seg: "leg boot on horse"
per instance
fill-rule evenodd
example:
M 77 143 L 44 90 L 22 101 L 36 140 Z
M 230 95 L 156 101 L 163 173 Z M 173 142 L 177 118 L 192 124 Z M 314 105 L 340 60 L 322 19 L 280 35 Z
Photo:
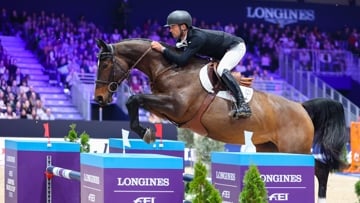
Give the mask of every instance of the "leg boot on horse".
M 245 101 L 244 97 L 238 83 L 237 82 L 229 70 L 224 70 L 222 75 L 221 78 L 223 82 L 231 92 L 236 100 L 235 109 L 230 112 L 230 115 L 236 119 L 243 118 L 247 118 L 251 116 L 251 110 L 249 106 Z

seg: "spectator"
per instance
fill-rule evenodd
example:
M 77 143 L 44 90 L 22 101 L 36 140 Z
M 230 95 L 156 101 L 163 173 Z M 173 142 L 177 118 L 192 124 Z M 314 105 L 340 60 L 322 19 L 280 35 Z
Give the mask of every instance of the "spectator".
M 332 60 L 331 54 L 327 52 L 321 52 L 320 55 L 319 59 L 320 63 L 320 70 L 322 71 L 326 71 L 326 72 L 331 70 L 331 66 Z
M 26 91 L 26 95 L 28 99 L 32 98 L 36 100 L 39 100 L 40 98 L 40 94 L 35 91 L 34 86 L 31 85 L 31 87 L 30 85 L 28 91 Z
M 310 52 L 305 50 L 306 49 L 302 49 L 299 53 L 299 64 L 302 69 L 303 70 L 307 71 L 311 71 L 312 70 L 311 61 Z
M 6 101 L 5 94 L 1 89 L 0 91 L 0 112 L 2 112 L 2 113 L 6 111 L 7 107 L 6 106 Z
M 0 59 L 0 78 L 6 73 L 6 69 L 7 69 L 4 63 L 4 60 L 2 59 Z
M 16 75 L 18 68 L 17 64 L 17 60 L 14 58 L 13 58 L 10 60 L 10 64 L 8 65 L 9 75 L 9 80 L 8 82 L 12 81 L 12 80 L 16 79 Z
M 31 114 L 27 114 L 27 119 L 32 120 L 40 120 L 40 117 L 36 114 L 36 110 L 34 109 L 32 109 Z
M 36 100 L 34 105 L 37 116 L 39 116 L 41 119 L 44 115 L 45 117 L 46 111 L 46 110 L 43 106 L 43 104 L 41 100 L 39 99 Z
M 41 120 L 55 120 L 55 118 L 53 114 L 52 113 L 50 108 L 46 108 L 46 110 L 45 114 L 42 115 Z
M 6 112 L 4 113 L 4 117 L 7 119 L 14 119 L 18 118 L 16 117 L 16 113 L 14 112 L 13 111 L 13 107 L 12 109 L 11 105 L 7 105 Z

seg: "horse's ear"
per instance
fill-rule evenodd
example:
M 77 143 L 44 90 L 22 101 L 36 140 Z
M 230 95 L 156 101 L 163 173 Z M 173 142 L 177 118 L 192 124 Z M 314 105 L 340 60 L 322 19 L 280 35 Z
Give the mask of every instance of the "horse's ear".
M 102 49 L 106 49 L 107 48 L 107 44 L 102 40 L 100 39 L 96 39 L 97 46 L 101 49 L 102 47 Z
M 98 47 L 104 51 L 112 52 L 112 50 L 111 45 L 108 45 L 107 43 L 100 39 L 96 39 L 96 40 Z
M 104 50 L 108 50 L 109 46 L 103 41 L 105 40 L 100 39 L 96 39 L 96 43 L 100 49 L 102 48 Z

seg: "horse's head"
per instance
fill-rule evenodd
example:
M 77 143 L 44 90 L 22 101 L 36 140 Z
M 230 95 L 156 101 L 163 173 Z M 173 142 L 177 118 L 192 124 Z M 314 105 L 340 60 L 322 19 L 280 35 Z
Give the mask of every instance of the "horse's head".
M 119 57 L 115 56 L 114 45 L 108 44 L 101 40 L 97 40 L 97 44 L 100 50 L 98 57 L 98 67 L 96 83 L 95 90 L 95 100 L 102 106 L 107 104 L 111 102 L 113 93 L 116 92 L 119 85 L 122 81 L 128 77 L 130 70 L 128 65 L 125 60 Z

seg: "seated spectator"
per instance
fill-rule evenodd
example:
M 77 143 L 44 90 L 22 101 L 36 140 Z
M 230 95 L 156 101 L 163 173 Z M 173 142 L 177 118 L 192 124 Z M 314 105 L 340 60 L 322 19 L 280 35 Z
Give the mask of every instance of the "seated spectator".
M 135 74 L 131 75 L 131 77 L 129 83 L 130 81 L 130 87 L 133 92 L 133 93 L 138 94 L 142 93 L 143 91 L 143 89 L 141 81 L 139 78 L 140 77 L 136 74 Z
M 18 118 L 23 119 L 27 119 L 27 115 L 26 110 L 22 108 L 21 110 L 20 117 Z
M 5 72 L 7 68 L 6 67 L 4 63 L 4 60 L 0 59 L 0 79 L 5 73 L 7 72 Z
M 321 71 L 331 71 L 331 67 L 332 59 L 331 54 L 327 52 L 321 52 L 320 55 L 319 59 L 320 61 L 320 67 Z
M 50 108 L 46 108 L 45 114 L 44 114 L 39 118 L 42 120 L 55 120 L 55 118 L 53 114 L 52 113 Z
M 32 98 L 36 100 L 39 100 L 40 98 L 40 97 L 39 93 L 36 92 L 34 88 L 35 87 L 31 85 L 26 93 L 26 95 L 28 99 Z
M 271 57 L 270 57 L 269 53 L 265 53 L 261 55 L 260 59 L 260 63 L 261 67 L 263 70 L 267 70 L 270 71 L 271 69 Z
M 9 119 L 17 119 L 16 113 L 14 112 L 13 111 L 13 107 L 12 109 L 11 105 L 7 105 L 7 108 L 5 113 L 4 114 L 4 118 Z
M 41 100 L 39 99 L 37 99 L 34 106 L 37 116 L 38 115 L 41 119 L 44 115 L 45 117 L 46 111 L 46 110 L 43 106 L 43 104 Z
M 25 93 L 29 91 L 29 89 L 30 89 L 26 80 L 23 80 L 19 86 L 19 92 L 24 92 Z
M 0 112 L 2 112 L 2 113 L 6 111 L 7 107 L 6 106 L 5 100 L 6 102 L 6 100 L 4 92 L 1 90 L 0 91 Z
M 27 114 L 27 119 L 32 120 L 40 120 L 40 117 L 36 114 L 36 110 L 34 109 L 32 109 L 31 114 Z
M 15 109 L 13 109 L 14 113 L 15 113 L 17 118 L 20 118 L 22 110 L 21 102 L 17 101 L 15 105 Z
M 30 117 L 33 111 L 33 109 L 29 101 L 30 100 L 25 100 L 25 101 L 22 105 L 22 109 L 25 110 L 25 111 L 27 115 L 27 117 Z
M 112 43 L 116 43 L 120 41 L 121 39 L 122 41 L 122 35 L 120 34 L 118 29 L 116 27 L 111 35 L 110 42 Z
M 311 64 L 311 61 L 310 52 L 305 50 L 306 49 L 302 49 L 299 53 L 298 59 L 299 61 L 300 67 L 303 69 L 301 70 L 310 71 L 312 70 Z

